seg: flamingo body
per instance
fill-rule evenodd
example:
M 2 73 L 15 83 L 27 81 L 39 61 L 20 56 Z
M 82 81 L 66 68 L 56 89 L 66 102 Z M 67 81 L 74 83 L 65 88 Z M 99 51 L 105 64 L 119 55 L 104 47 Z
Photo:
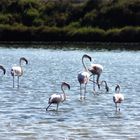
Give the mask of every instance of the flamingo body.
M 11 74 L 14 76 L 22 76 L 23 74 L 23 68 L 22 70 L 21 66 L 13 66 L 11 70 Z
M 97 75 L 101 74 L 103 70 L 103 66 L 99 64 L 92 64 L 90 69 L 89 70 L 93 75 Z
M 97 75 L 96 84 L 97 84 L 99 89 L 100 89 L 99 79 L 101 74 L 103 70 L 103 66 L 99 64 L 93 64 L 92 63 L 91 68 L 87 69 L 92 73 L 93 77 L 93 82 L 95 77 L 93 76 L 96 75 Z M 93 91 L 95 91 L 95 83 L 93 83 Z
M 116 93 L 115 95 L 114 93 L 113 99 L 114 103 L 120 103 L 124 100 L 124 96 L 120 93 Z
M 78 80 L 80 84 L 87 84 L 89 80 L 90 74 L 87 72 L 85 71 L 78 74 Z
M 50 95 L 52 96 L 50 97 L 48 102 L 49 104 L 54 103 L 52 104 L 57 104 L 64 101 L 65 99 L 64 95 L 62 94 L 52 94 L 54 95 Z

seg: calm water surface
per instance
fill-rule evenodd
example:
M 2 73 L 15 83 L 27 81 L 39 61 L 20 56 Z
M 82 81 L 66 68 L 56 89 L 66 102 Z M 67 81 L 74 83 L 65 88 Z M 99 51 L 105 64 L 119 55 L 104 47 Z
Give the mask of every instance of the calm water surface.
M 36 49 L 28 48 L 30 49 L 0 48 L 0 63 L 6 68 L 7 72 L 5 76 L 2 76 L 2 72 L 0 71 L 0 112 L 0 140 L 35 140 L 39 139 L 50 140 L 88 140 L 99 139 L 114 140 L 121 139 L 125 140 L 134 139 L 139 139 L 140 135 L 140 94 L 140 51 L 98 51 L 93 50 L 53 49 Z M 84 69 L 81 62 L 81 56 L 86 53 L 93 57 L 95 63 L 99 63 L 104 66 L 104 70 L 100 79 L 108 82 L 110 89 L 110 93 L 105 93 L 103 89 L 100 90 L 98 95 L 93 95 L 92 90 L 92 85 L 90 82 L 87 87 L 87 96 L 85 101 L 79 101 L 79 84 L 77 80 L 77 74 Z M 53 110 L 57 107 L 54 105 L 50 106 L 50 111 L 46 112 L 45 108 L 47 107 L 49 96 L 53 93 L 61 93 L 60 85 L 62 81 L 68 82 L 71 86 L 71 90 L 67 92 L 67 99 L 64 103 L 60 104 L 58 113 Z M 25 57 L 29 60 L 29 64 L 24 67 L 24 74 L 20 81 L 20 88 L 12 88 L 12 78 L 10 74 L 11 65 L 17 64 L 21 56 Z M 121 106 L 121 112 L 116 114 L 114 104 L 112 100 L 115 86 L 118 82 L 121 86 L 121 91 L 126 98 Z

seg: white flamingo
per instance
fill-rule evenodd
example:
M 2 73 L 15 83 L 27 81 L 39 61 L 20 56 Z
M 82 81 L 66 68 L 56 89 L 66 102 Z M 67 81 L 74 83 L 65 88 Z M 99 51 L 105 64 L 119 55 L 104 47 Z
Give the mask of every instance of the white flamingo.
M 92 76 L 93 75 L 93 91 L 95 91 L 95 83 L 97 84 L 99 89 L 100 89 L 99 79 L 101 74 L 103 70 L 103 66 L 99 64 L 93 64 L 92 63 L 91 68 L 87 69 L 93 74 L 91 75 L 89 76 Z M 94 77 L 95 79 L 95 75 L 97 75 L 96 82 L 94 82 L 95 81 Z
M 0 66 L 1 71 L 2 69 L 4 76 L 6 72 L 6 70 L 1 64 Z
M 86 87 L 89 80 L 90 75 L 88 70 L 84 62 L 84 59 L 87 58 L 91 61 L 92 61 L 91 57 L 89 55 L 85 54 L 86 55 L 83 55 L 82 59 L 82 63 L 84 67 L 85 71 L 82 72 L 78 74 L 78 80 L 80 84 L 80 99 L 82 99 L 82 84 L 86 85 L 84 87 L 84 99 L 85 97 L 86 91 Z
M 51 104 L 57 104 L 57 106 L 56 110 L 58 111 L 58 107 L 60 102 L 64 102 L 66 99 L 66 94 L 64 90 L 65 85 L 70 91 L 70 85 L 68 83 L 64 82 L 62 82 L 61 86 L 62 94 L 52 94 L 49 99 L 48 104 L 49 104 L 47 108 L 46 107 L 46 111 L 47 111 Z
M 19 76 L 20 78 L 23 74 L 22 61 L 23 61 L 27 64 L 28 64 L 28 60 L 24 57 L 21 57 L 19 61 L 19 66 L 13 66 L 11 69 L 11 74 L 13 77 L 13 88 L 14 86 L 14 80 L 16 75 L 18 79 L 18 88 L 19 86 Z
M 121 103 L 124 99 L 123 93 L 122 95 L 120 92 L 120 85 L 117 85 L 115 89 L 115 93 L 113 97 L 113 100 L 115 104 L 116 110 L 117 112 L 118 108 L 118 104 L 122 104 Z M 120 107 L 119 110 L 120 112 Z

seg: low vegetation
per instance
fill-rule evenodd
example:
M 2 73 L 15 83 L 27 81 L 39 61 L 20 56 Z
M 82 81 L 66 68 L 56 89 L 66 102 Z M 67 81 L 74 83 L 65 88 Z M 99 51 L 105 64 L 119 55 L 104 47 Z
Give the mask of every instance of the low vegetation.
M 64 0 L 59 0 L 53 1 L 49 0 L 45 1 L 41 0 L 0 0 L 0 41 L 75 41 L 82 42 L 80 41 L 91 42 L 139 42 L 140 38 L 140 1 L 138 0 L 90 0 L 77 2 Z

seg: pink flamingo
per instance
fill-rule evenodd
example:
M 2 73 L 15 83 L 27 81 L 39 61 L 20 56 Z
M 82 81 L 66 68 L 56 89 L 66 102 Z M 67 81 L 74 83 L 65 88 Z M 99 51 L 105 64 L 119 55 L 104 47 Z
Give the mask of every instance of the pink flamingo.
M 46 112 L 51 105 L 52 104 L 57 104 L 57 106 L 56 110 L 58 111 L 58 107 L 60 102 L 64 102 L 66 99 L 66 94 L 64 90 L 65 85 L 70 91 L 70 85 L 68 83 L 62 82 L 61 86 L 62 94 L 52 94 L 49 99 L 48 104 L 49 104 L 47 108 L 46 107 Z
M 123 94 L 120 93 L 120 85 L 117 85 L 115 89 L 115 93 L 116 92 L 113 97 L 113 100 L 115 104 L 116 110 L 116 112 L 118 108 L 118 104 L 121 104 L 124 99 L 124 98 Z M 120 107 L 119 110 L 120 112 Z
M 93 64 L 92 63 L 91 68 L 87 69 L 93 74 L 91 75 L 90 76 L 94 75 L 93 76 L 93 91 L 95 91 L 95 82 L 97 84 L 99 89 L 100 89 L 100 85 L 99 80 L 101 74 L 103 70 L 103 66 L 99 64 Z M 96 82 L 94 81 L 95 75 L 97 75 Z
M 13 77 L 13 88 L 14 86 L 14 79 L 16 75 L 18 79 L 18 88 L 19 86 L 19 76 L 20 78 L 23 74 L 22 61 L 23 61 L 27 64 L 28 64 L 28 60 L 24 57 L 21 57 L 19 61 L 19 66 L 13 66 L 11 69 L 11 74 Z
M 89 80 L 90 75 L 88 70 L 84 62 L 84 59 L 87 58 L 91 61 L 92 61 L 91 57 L 89 55 L 85 54 L 84 54 L 82 58 L 82 63 L 84 67 L 85 70 L 82 72 L 78 74 L 78 80 L 80 84 L 80 99 L 82 99 L 82 84 L 86 85 L 84 87 L 84 97 L 85 99 L 86 91 L 86 87 Z

